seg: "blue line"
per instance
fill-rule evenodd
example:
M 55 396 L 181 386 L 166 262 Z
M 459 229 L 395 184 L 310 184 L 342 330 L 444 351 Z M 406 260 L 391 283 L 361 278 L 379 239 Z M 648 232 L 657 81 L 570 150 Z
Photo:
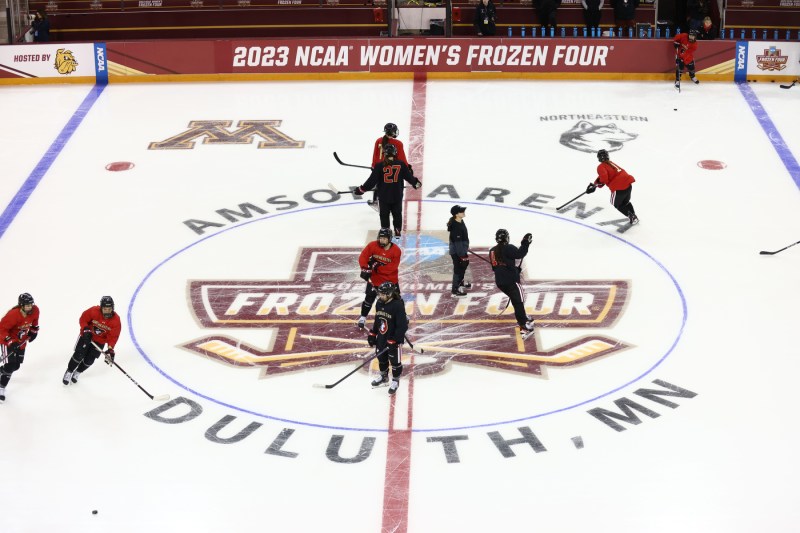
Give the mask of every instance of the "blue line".
M 102 85 L 95 85 L 77 109 L 36 166 L 17 192 L 0 216 L 0 239 L 24 206 L 31 195 L 83 120 L 106 86 Z
M 790 149 L 785 142 L 774 124 L 752 89 L 747 83 L 737 83 L 739 89 L 774 148 L 799 190 L 800 188 L 800 165 Z

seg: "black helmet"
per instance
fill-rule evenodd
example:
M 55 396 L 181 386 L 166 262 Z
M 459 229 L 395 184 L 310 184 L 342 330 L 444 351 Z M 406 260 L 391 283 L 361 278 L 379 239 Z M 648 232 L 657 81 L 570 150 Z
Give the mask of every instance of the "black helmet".
M 378 293 L 388 295 L 392 295 L 395 291 L 395 284 L 389 281 L 384 281 L 377 289 Z
M 34 300 L 32 296 L 28 293 L 23 293 L 19 295 L 18 300 L 18 305 L 21 307 L 25 305 L 32 305 L 34 304 Z
M 688 36 L 690 41 L 695 41 L 697 38 L 698 33 L 697 30 L 691 30 L 690 32 L 689 30 Z
M 397 147 L 392 144 L 388 144 L 383 147 L 384 155 L 385 156 L 397 157 L 398 152 Z
M 399 135 L 399 130 L 396 124 L 392 123 L 387 123 L 384 127 L 384 131 L 386 135 L 390 137 L 395 138 Z
M 597 152 L 597 157 L 599 162 L 604 162 L 609 161 L 609 157 L 608 152 L 604 149 L 602 149 Z
M 103 296 L 100 301 L 100 307 L 102 313 L 102 308 L 107 307 L 111 307 L 111 313 L 109 314 L 103 313 L 104 318 L 111 318 L 114 313 L 114 302 L 112 297 L 108 296 Z
M 509 234 L 507 230 L 503 229 L 498 229 L 495 236 L 495 239 L 497 243 L 507 243 L 509 240 Z
M 465 212 L 466 208 L 466 207 L 458 205 L 456 205 L 451 208 L 450 212 L 452 216 L 454 216 L 459 213 Z
M 381 228 L 378 233 L 377 238 L 378 242 L 382 236 L 383 237 L 387 238 L 390 243 L 392 239 L 392 234 L 390 229 L 388 228 Z

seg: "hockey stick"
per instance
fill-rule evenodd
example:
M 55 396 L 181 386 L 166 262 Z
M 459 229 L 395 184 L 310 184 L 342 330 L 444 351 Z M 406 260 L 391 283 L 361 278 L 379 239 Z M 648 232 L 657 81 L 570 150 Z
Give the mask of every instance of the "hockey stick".
M 780 252 L 798 244 L 800 244 L 800 241 L 798 241 L 778 250 L 770 252 L 771 251 L 760 251 L 760 255 L 774 255 Z
M 334 193 L 339 195 L 346 194 L 355 194 L 357 190 L 358 189 L 353 189 L 345 191 L 341 191 L 331 183 L 329 183 L 328 186 L 330 190 Z
M 382 350 L 374 354 L 353 370 L 348 373 L 337 381 L 331 384 L 313 384 L 313 387 L 318 388 L 322 388 L 329 389 L 333 388 L 346 379 L 361 369 L 369 364 L 374 359 L 385 352 L 390 348 L 387 347 Z
M 404 336 L 406 342 L 410 347 L 412 350 L 417 352 L 420 354 L 424 354 L 424 349 L 420 347 L 419 350 L 415 349 L 414 345 L 407 336 Z
M 561 206 L 556 208 L 556 211 L 559 211 L 568 205 L 584 195 L 587 194 L 585 190 L 584 192 L 567 202 Z
M 468 249 L 468 252 L 474 255 L 480 259 L 490 264 L 492 263 L 487 259 L 480 255 L 474 252 L 470 249 Z
M 159 401 L 166 401 L 170 399 L 170 395 L 166 394 L 155 396 L 151 394 L 145 389 L 133 378 L 120 366 L 116 362 L 112 360 L 112 364 L 122 372 L 129 379 L 143 392 L 152 400 Z M 91 342 L 97 350 L 102 354 L 105 355 L 107 352 L 99 346 L 93 341 Z
M 793 87 L 799 80 L 795 79 L 790 85 L 785 85 L 781 84 L 780 87 L 780 88 L 785 89 L 789 89 Z
M 372 170 L 372 167 L 365 166 L 345 163 L 341 160 L 336 152 L 333 152 L 333 155 L 336 160 L 340 165 L 358 168 L 360 168 Z

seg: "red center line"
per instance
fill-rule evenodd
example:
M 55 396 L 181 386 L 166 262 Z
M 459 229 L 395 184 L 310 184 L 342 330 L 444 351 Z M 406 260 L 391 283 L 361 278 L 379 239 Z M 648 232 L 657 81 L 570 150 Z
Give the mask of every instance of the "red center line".
M 395 429 L 395 413 L 396 395 L 390 399 L 387 453 L 384 486 L 382 533 L 406 533 L 408 529 L 408 508 L 410 481 L 414 378 L 413 374 L 414 354 L 409 350 L 410 357 L 408 363 L 405 393 L 408 399 L 407 416 L 407 425 L 401 429 Z M 425 119 L 426 101 L 426 74 L 420 73 L 415 75 L 413 84 L 408 159 L 413 168 L 416 176 L 423 176 L 424 164 Z M 404 213 L 408 214 L 410 205 L 416 206 L 416 213 L 412 222 L 405 216 L 403 223 L 403 249 L 408 241 L 407 232 L 412 231 L 418 236 L 421 230 L 422 200 L 421 189 L 409 189 L 404 197 Z M 414 265 L 419 263 L 419 241 L 417 240 Z

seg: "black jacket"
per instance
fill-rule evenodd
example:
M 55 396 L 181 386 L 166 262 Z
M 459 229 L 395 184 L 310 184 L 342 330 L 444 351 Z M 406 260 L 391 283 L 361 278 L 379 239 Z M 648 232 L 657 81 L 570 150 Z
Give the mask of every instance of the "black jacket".
M 459 257 L 465 257 L 468 255 L 469 245 L 469 239 L 467 227 L 463 221 L 457 222 L 453 216 L 447 221 L 447 228 L 449 232 L 449 254 L 458 256 Z
M 495 35 L 496 25 L 496 9 L 492 0 L 489 0 L 485 6 L 481 1 L 477 6 L 475 10 L 474 25 L 478 33 L 482 33 L 484 35 Z
M 519 249 L 515 246 L 510 244 L 499 244 L 492 248 L 489 253 L 490 260 L 495 276 L 496 285 L 508 285 L 520 282 L 521 261 L 528 253 L 530 243 L 523 241 Z

